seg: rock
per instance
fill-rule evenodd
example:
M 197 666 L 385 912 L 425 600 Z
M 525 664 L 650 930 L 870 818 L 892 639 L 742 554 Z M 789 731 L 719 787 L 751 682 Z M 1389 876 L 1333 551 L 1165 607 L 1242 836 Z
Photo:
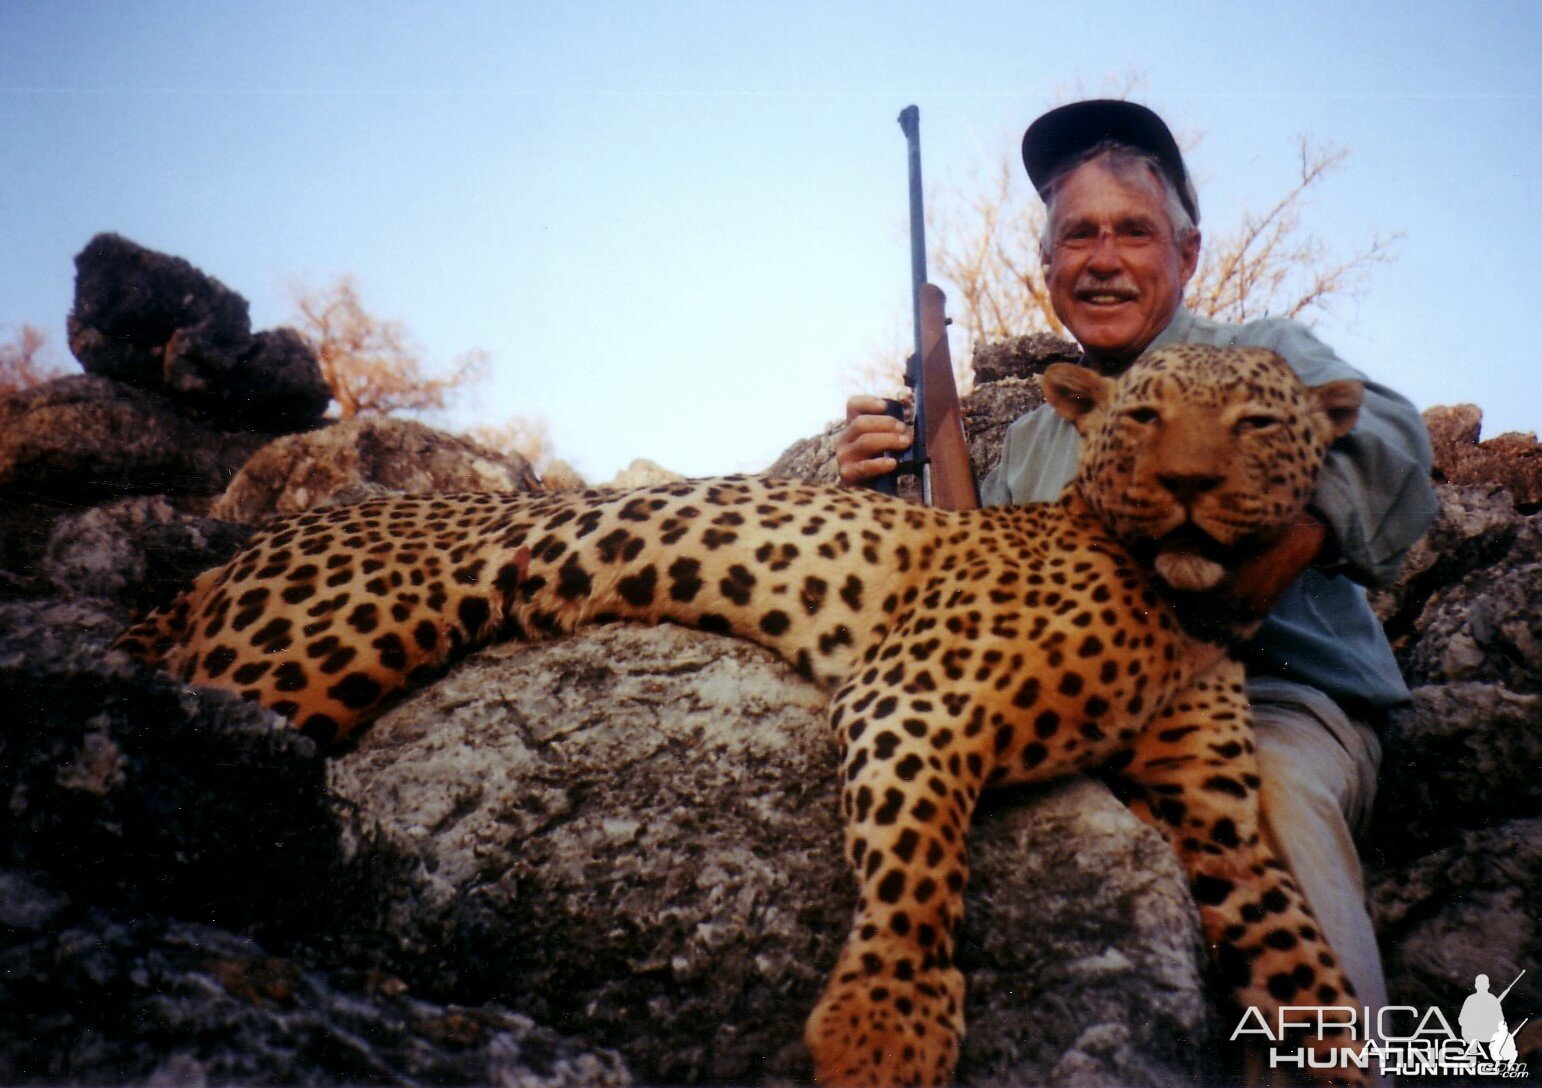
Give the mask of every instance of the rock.
M 292 329 L 252 336 L 246 299 L 181 259 L 152 251 L 116 234 L 97 234 L 75 258 L 77 272 L 74 306 L 68 322 L 70 348 L 87 372 L 169 394 L 180 406 L 263 429 L 283 432 L 306 429 L 319 421 L 331 397 L 312 350 Z
M 395 978 L 365 976 L 346 987 L 292 959 L 270 955 L 257 942 L 217 928 L 157 916 L 125 918 L 79 906 L 21 873 L 0 870 L 0 961 L 6 965 L 0 999 L 0 1083 L 199 1085 L 206 1084 L 493 1084 L 521 1088 L 577 1088 L 631 1083 L 615 1054 L 587 1051 L 507 1010 L 439 1005 L 413 998 Z
M 1542 763 L 1542 696 L 1517 694 L 1493 683 L 1454 683 L 1415 688 L 1411 705 L 1393 712 L 1383 735 L 1384 758 L 1380 774 L 1375 824 L 1371 838 L 1381 865 L 1395 864 L 1451 844 L 1466 830 L 1490 828 L 1509 821 L 1542 813 L 1542 783 L 1535 771 Z
M 1498 485 L 1510 490 L 1520 510 L 1535 511 L 1542 503 L 1542 448 L 1534 434 L 1507 433 L 1480 443 L 1482 414 L 1480 409 L 1470 403 L 1450 407 L 1437 406 L 1426 410 L 1423 416 L 1433 446 L 1435 479 L 1457 484 Z
M 1477 973 L 1487 974 L 1497 993 L 1524 969 L 1527 973 L 1506 1000 L 1506 1008 L 1527 1015 L 1542 1007 L 1542 941 L 1536 905 L 1542 898 L 1542 818 L 1534 817 L 1463 833 L 1457 843 L 1400 867 L 1375 875 L 1370 883 L 1370 904 L 1384 952 L 1392 1001 L 1422 1010 L 1431 1005 L 1441 1006 L 1452 1025 Z
M 1039 333 L 981 345 L 973 352 L 972 365 L 976 387 L 1005 379 L 1026 379 L 1042 373 L 1051 364 L 1057 362 L 1078 362 L 1081 357 L 1081 350 L 1073 343 L 1051 334 Z
M 608 483 L 602 486 L 608 489 L 623 489 L 644 487 L 685 480 L 684 476 L 667 469 L 653 461 L 643 458 L 636 458 Z
M 975 388 L 961 398 L 960 404 L 973 473 L 977 482 L 982 480 L 999 458 L 1006 430 L 1015 419 L 1043 403 L 1042 393 L 1035 378 L 1004 377 Z M 839 482 L 836 464 L 836 443 L 844 422 L 831 422 L 819 435 L 799 441 L 788 448 L 762 475 L 833 485 Z
M 841 855 L 834 746 L 827 733 L 825 696 L 757 646 L 681 629 L 607 627 L 552 644 L 486 649 L 384 717 L 331 770 L 331 787 L 352 827 L 353 869 L 390 875 L 357 880 L 385 892 L 375 917 L 357 919 L 361 932 L 385 935 L 385 957 L 426 991 L 511 1003 L 545 1023 L 614 1045 L 646 1081 L 740 1083 L 807 1077 L 801 1031 L 849 924 L 854 889 Z M 1048 791 L 1031 803 L 993 806 L 978 820 L 971 853 L 976 874 L 960 961 L 974 978 L 968 1013 L 974 1024 L 961 1072 L 963 1083 L 1040 1084 L 1068 1054 L 1106 1083 L 1188 1083 L 1195 1071 L 1194 1039 L 1206 1024 L 1196 919 L 1176 858 L 1099 784 L 1082 781 Z
M 1495 681 L 1517 692 L 1542 692 L 1542 559 L 1533 547 L 1528 558 L 1519 558 L 1498 567 L 1479 570 L 1434 594 L 1414 626 L 1414 642 L 1399 660 L 1410 683 L 1415 685 L 1456 681 Z
M 123 615 L 94 604 L 67 600 L 0 603 L 0 798 L 0 867 L 46 870 L 62 889 L 108 905 L 156 910 L 177 908 L 209 920 L 279 929 L 308 926 L 318 897 L 332 895 L 338 835 L 326 802 L 322 764 L 314 746 L 274 715 L 227 693 L 191 688 L 104 649 L 123 624 Z
M 566 491 L 579 491 L 587 489 L 589 485 L 573 466 L 564 460 L 556 459 L 549 463 L 541 475 L 541 481 L 545 490 L 553 492 Z
M 276 436 L 270 433 L 219 429 L 199 422 L 179 411 L 162 395 L 91 375 L 75 375 L 0 397 L 0 493 L 15 500 L 75 505 L 136 494 L 211 495 L 223 491 L 247 459 Z
M 1437 483 L 1434 488 L 1440 506 L 1429 532 L 1410 549 L 1395 585 L 1370 591 L 1371 606 L 1387 628 L 1395 646 L 1407 636 L 1432 593 L 1478 570 L 1492 566 L 1507 556 L 1523 527 L 1537 520 L 1517 512 L 1510 492 L 1492 485 L 1458 485 Z
M 209 510 L 213 517 L 253 525 L 272 516 L 297 513 L 319 506 L 391 493 L 434 493 L 464 491 L 540 490 L 540 482 L 522 456 L 491 451 L 466 438 L 436 430 L 414 421 L 379 417 L 357 417 L 314 432 L 282 438 L 266 446 L 247 463 Z
M 57 519 L 40 564 L 40 572 L 60 595 L 101 598 L 122 605 L 135 614 L 170 600 L 198 574 L 231 558 L 251 537 L 251 529 L 233 523 L 187 515 L 175 509 L 163 496 L 133 498 Z

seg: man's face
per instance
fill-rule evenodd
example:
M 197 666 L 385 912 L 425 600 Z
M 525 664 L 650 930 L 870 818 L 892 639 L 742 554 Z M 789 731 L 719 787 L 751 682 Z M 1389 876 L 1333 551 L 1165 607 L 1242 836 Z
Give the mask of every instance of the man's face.
M 1197 232 L 1183 244 L 1173 235 L 1160 182 L 1143 173 L 1121 180 L 1096 159 L 1080 167 L 1061 183 L 1050 235 L 1051 249 L 1045 260 L 1045 272 L 1054 311 L 1090 356 L 1119 364 L 1129 363 L 1167 326 L 1180 303 L 1183 289 L 1196 268 L 1200 243 Z

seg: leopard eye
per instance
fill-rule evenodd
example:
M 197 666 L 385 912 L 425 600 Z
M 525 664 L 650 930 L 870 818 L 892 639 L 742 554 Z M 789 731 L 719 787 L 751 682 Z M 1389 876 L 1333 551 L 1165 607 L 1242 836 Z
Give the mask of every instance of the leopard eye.
M 1160 418 L 1159 413 L 1153 408 L 1146 406 L 1141 406 L 1130 409 L 1124 413 L 1124 417 L 1137 424 L 1148 425 L 1157 422 Z
M 1235 430 L 1240 433 L 1263 430 L 1280 425 L 1282 421 L 1276 417 L 1264 414 L 1255 414 L 1242 417 L 1235 423 Z

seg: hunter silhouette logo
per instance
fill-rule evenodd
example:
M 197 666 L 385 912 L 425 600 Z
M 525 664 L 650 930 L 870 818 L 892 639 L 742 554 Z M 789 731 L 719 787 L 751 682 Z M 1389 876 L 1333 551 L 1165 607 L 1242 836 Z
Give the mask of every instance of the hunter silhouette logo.
M 1515 1037 L 1530 1019 L 1525 1020 L 1512 1032 L 1503 1014 L 1502 1001 L 1525 974 L 1524 970 L 1498 997 L 1489 992 L 1489 977 L 1483 974 L 1476 975 L 1474 982 L 1474 992 L 1465 1001 L 1459 1015 L 1459 1023 L 1464 1041 L 1486 1052 L 1493 1061 L 1507 1065 L 1513 1064 L 1517 1056 Z

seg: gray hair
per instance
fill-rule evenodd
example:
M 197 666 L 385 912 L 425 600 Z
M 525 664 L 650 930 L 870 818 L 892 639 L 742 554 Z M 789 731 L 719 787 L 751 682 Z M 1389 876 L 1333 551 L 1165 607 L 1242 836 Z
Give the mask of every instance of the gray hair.
M 1163 193 L 1166 213 L 1176 241 L 1183 244 L 1197 233 L 1196 225 L 1184 205 L 1173 182 L 1155 156 L 1130 145 L 1106 138 L 1065 164 L 1049 181 L 1043 194 L 1046 212 L 1039 240 L 1041 256 L 1047 257 L 1052 249 L 1052 229 L 1062 184 L 1077 170 L 1096 159 L 1122 182 L 1145 175 L 1154 178 L 1160 185 Z

